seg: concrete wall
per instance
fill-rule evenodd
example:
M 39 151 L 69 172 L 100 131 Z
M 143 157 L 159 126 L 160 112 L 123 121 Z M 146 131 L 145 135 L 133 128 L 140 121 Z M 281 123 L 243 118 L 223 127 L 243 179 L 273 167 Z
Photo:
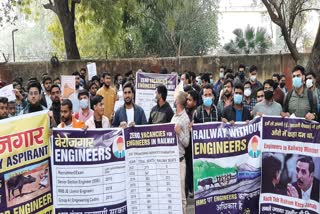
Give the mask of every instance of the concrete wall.
M 101 60 L 96 61 L 98 72 L 105 70 L 110 71 L 113 75 L 117 73 L 124 73 L 130 70 L 136 71 L 139 69 L 143 69 L 149 71 L 159 72 L 161 67 L 165 67 L 170 71 L 174 70 L 177 71 L 191 70 L 197 73 L 204 72 L 212 72 L 215 78 L 217 78 L 218 66 L 225 65 L 233 69 L 233 70 L 237 70 L 238 64 L 243 63 L 248 66 L 255 65 L 259 68 L 258 79 L 263 80 L 271 77 L 273 73 L 283 73 L 290 77 L 290 73 L 292 68 L 295 64 L 290 54 L 276 54 L 274 55 L 235 55 L 213 56 L 203 56 L 181 57 L 178 59 L 174 57 L 168 58 L 141 58 L 123 59 Z M 45 61 L 39 62 L 24 62 L 0 64 L 0 80 L 8 82 L 15 78 L 21 76 L 25 81 L 31 77 L 38 77 L 40 80 L 42 73 L 49 73 L 52 77 L 56 77 L 62 74 L 67 75 L 85 66 L 88 61 L 78 60 L 70 60 L 61 62 L 59 68 L 53 68 L 50 63 Z M 305 54 L 304 58 L 306 62 L 309 54 Z M 291 86 L 291 80 L 287 83 Z

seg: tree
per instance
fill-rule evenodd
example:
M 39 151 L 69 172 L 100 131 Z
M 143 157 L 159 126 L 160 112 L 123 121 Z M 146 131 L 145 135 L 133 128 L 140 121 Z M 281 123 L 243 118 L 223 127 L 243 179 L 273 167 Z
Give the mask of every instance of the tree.
M 311 5 L 315 2 L 312 0 L 283 0 L 279 1 L 273 0 L 261 0 L 267 9 L 269 15 L 271 19 L 274 23 L 280 27 L 282 35 L 295 62 L 298 63 L 300 62 L 302 58 L 297 48 L 297 41 L 299 37 L 294 37 L 295 28 L 301 26 L 301 22 L 305 16 L 305 12 L 313 10 L 320 10 Z M 307 67 L 306 69 L 320 72 L 319 68 L 320 56 L 320 46 L 319 42 L 320 36 L 320 22 L 319 24 L 318 31 L 312 50 Z
M 257 28 L 256 30 L 252 27 L 248 25 L 245 30 L 244 33 L 242 29 L 238 28 L 233 31 L 233 33 L 236 37 L 235 40 L 232 40 L 228 43 L 224 45 L 224 48 L 228 53 L 233 54 L 247 54 L 262 53 L 266 53 L 267 50 L 271 45 L 270 39 L 269 39 L 265 28 Z
M 65 52 L 66 50 L 67 59 L 80 59 L 80 56 L 76 41 L 75 22 L 75 14 L 76 4 L 80 3 L 81 0 L 54 0 L 54 2 L 51 1 L 53 0 L 48 0 L 49 2 L 48 3 L 43 5 L 44 8 L 53 11 L 57 16 L 60 22 L 63 32 L 64 38 Z

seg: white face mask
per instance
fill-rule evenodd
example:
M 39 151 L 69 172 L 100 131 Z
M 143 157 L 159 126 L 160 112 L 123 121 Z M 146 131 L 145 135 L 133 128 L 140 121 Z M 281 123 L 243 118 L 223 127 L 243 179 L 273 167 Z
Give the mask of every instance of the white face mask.
M 252 92 L 250 88 L 246 88 L 244 91 L 244 95 L 247 97 L 251 96 L 251 94 Z
M 80 107 L 81 109 L 85 109 L 89 107 L 89 100 L 87 99 L 84 99 L 80 100 Z
M 311 88 L 313 85 L 313 80 L 311 79 L 307 79 L 306 82 L 306 86 L 307 88 Z
M 251 75 L 250 78 L 251 81 L 255 81 L 257 77 L 256 75 Z
M 224 78 L 224 72 L 220 72 L 219 75 L 220 78 Z

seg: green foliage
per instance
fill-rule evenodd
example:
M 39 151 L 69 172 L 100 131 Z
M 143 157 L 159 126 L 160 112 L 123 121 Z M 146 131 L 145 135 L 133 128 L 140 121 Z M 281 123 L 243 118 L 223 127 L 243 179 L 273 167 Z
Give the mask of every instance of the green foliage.
M 256 30 L 252 27 L 248 25 L 245 30 L 244 33 L 242 29 L 238 28 L 233 31 L 233 34 L 236 36 L 235 39 L 224 45 L 224 48 L 228 53 L 233 54 L 247 54 L 262 53 L 266 53 L 272 44 L 270 39 L 268 36 L 265 28 L 257 28 Z

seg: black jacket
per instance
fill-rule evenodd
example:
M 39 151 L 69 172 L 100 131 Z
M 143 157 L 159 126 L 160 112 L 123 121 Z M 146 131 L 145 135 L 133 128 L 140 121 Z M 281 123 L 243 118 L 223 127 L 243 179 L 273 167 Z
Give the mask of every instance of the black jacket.
M 314 177 L 313 181 L 313 185 L 311 190 L 310 199 L 313 200 L 317 201 L 318 203 L 319 199 L 319 180 Z M 296 181 L 295 183 L 291 184 L 297 189 L 299 196 L 300 200 L 302 197 L 302 193 L 300 188 L 298 186 Z
M 222 115 L 222 118 L 224 118 L 228 120 L 229 121 L 236 121 L 236 112 L 234 106 L 232 105 L 234 104 L 230 105 L 224 108 Z M 251 116 L 250 112 L 247 108 L 243 107 L 242 108 L 242 121 L 252 120 Z

